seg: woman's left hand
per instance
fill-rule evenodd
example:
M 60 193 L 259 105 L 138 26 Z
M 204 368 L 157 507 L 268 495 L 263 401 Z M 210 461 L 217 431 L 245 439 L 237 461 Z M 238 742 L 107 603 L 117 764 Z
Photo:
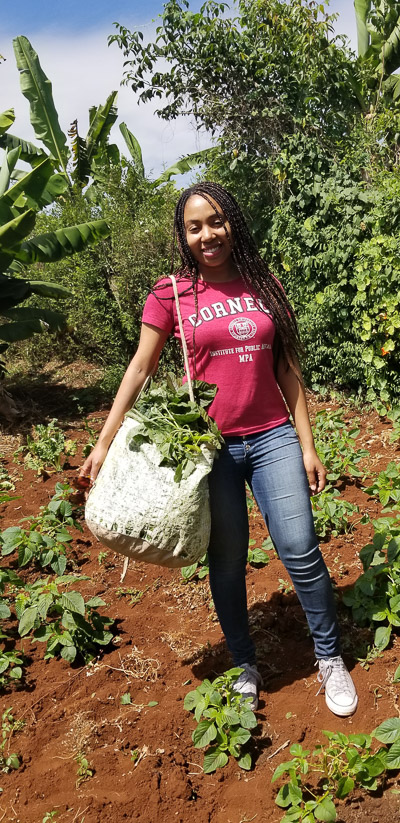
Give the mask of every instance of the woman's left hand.
M 308 480 L 312 495 L 314 495 L 322 491 L 326 485 L 326 476 L 327 472 L 325 468 L 314 449 L 303 452 L 303 460 L 308 478 Z

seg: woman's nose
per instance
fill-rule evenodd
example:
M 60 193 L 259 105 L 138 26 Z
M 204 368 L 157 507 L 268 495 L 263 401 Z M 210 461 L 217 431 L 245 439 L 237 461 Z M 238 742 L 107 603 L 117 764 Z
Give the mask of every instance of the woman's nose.
M 213 228 L 209 225 L 205 224 L 202 229 L 202 238 L 203 242 L 207 242 L 215 237 L 215 233 Z

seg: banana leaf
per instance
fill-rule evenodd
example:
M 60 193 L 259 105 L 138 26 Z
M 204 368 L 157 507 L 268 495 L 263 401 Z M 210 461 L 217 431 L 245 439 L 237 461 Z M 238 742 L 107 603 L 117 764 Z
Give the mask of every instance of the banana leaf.
M 114 90 L 109 96 L 104 106 L 92 107 L 89 111 L 90 126 L 86 138 L 86 147 L 88 162 L 91 166 L 92 159 L 100 152 L 101 147 L 106 145 L 111 129 L 116 120 L 118 115 L 117 110 L 114 104 L 118 93 Z
M 0 148 L 7 149 L 13 149 L 19 146 L 21 150 L 20 157 L 21 160 L 32 165 L 37 164 L 37 162 L 41 162 L 46 156 L 43 150 L 35 146 L 34 144 L 24 140 L 14 135 L 8 133 L 0 136 Z
M 125 123 L 121 123 L 119 127 L 128 149 L 134 161 L 136 169 L 141 177 L 144 178 L 145 172 L 140 144 L 136 138 L 128 128 Z
M 365 55 L 369 46 L 369 35 L 367 27 L 367 17 L 371 8 L 371 0 L 354 0 L 354 5 L 356 17 L 358 44 L 358 53 L 361 57 Z
M 10 250 L 17 244 L 21 243 L 32 231 L 35 223 L 36 217 L 35 212 L 31 209 L 30 209 L 0 227 L 0 247 L 6 250 Z
M 10 109 L 0 113 L 0 135 L 3 135 L 10 128 L 13 123 L 15 119 L 15 114 L 13 109 Z
M 0 171 L 0 196 L 3 195 L 9 186 L 11 177 L 20 156 L 20 148 L 18 147 L 11 150 L 7 150 L 4 156 Z
M 35 318 L 14 322 L 7 323 L 0 325 L 0 339 L 7 343 L 11 343 L 26 339 L 37 333 L 41 333 L 45 331 L 55 331 L 65 329 L 67 321 L 65 317 L 60 313 L 55 312 L 49 313 L 43 310 L 43 315 L 54 314 L 53 324 L 48 323 L 46 319 Z M 57 314 L 57 321 L 55 318 Z
M 13 40 L 14 50 L 18 69 L 20 73 L 20 82 L 22 94 L 30 101 L 30 118 L 37 138 L 42 141 L 59 167 L 65 173 L 69 155 L 66 138 L 59 124 L 58 116 L 53 100 L 51 83 L 41 68 L 38 56 L 28 39 L 22 35 Z
M 20 248 L 13 251 L 16 258 L 26 264 L 37 262 L 54 262 L 84 249 L 89 245 L 96 243 L 108 236 L 111 231 L 103 219 L 82 224 L 39 235 L 21 244 Z
M 211 149 L 206 149 L 199 152 L 186 156 L 163 172 L 161 176 L 154 181 L 153 185 L 157 186 L 163 183 L 170 181 L 171 177 L 188 172 L 194 167 L 203 163 L 209 158 Z

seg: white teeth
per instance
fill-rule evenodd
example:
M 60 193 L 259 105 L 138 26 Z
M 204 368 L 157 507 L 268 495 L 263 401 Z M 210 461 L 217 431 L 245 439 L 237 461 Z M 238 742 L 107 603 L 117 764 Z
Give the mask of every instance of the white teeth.
M 213 253 L 219 250 L 220 246 L 219 244 L 218 246 L 210 248 L 204 249 L 203 248 L 203 253 L 209 254 L 207 253 Z

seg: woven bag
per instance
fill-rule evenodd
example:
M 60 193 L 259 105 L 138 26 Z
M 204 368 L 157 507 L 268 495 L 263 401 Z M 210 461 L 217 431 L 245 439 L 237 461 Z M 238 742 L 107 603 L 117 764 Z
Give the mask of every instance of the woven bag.
M 206 553 L 209 542 L 211 525 L 209 504 L 208 475 L 212 468 L 215 450 L 205 447 L 197 457 L 191 457 L 196 466 L 192 474 L 178 482 L 174 481 L 175 468 L 161 465 L 162 457 L 154 443 L 132 443 L 132 435 L 139 424 L 132 417 L 126 417 L 109 448 L 107 455 L 86 502 L 85 516 L 88 527 L 101 543 L 129 558 L 169 567 L 182 567 L 196 562 Z M 171 276 L 177 309 L 190 399 L 194 399 L 175 277 Z

